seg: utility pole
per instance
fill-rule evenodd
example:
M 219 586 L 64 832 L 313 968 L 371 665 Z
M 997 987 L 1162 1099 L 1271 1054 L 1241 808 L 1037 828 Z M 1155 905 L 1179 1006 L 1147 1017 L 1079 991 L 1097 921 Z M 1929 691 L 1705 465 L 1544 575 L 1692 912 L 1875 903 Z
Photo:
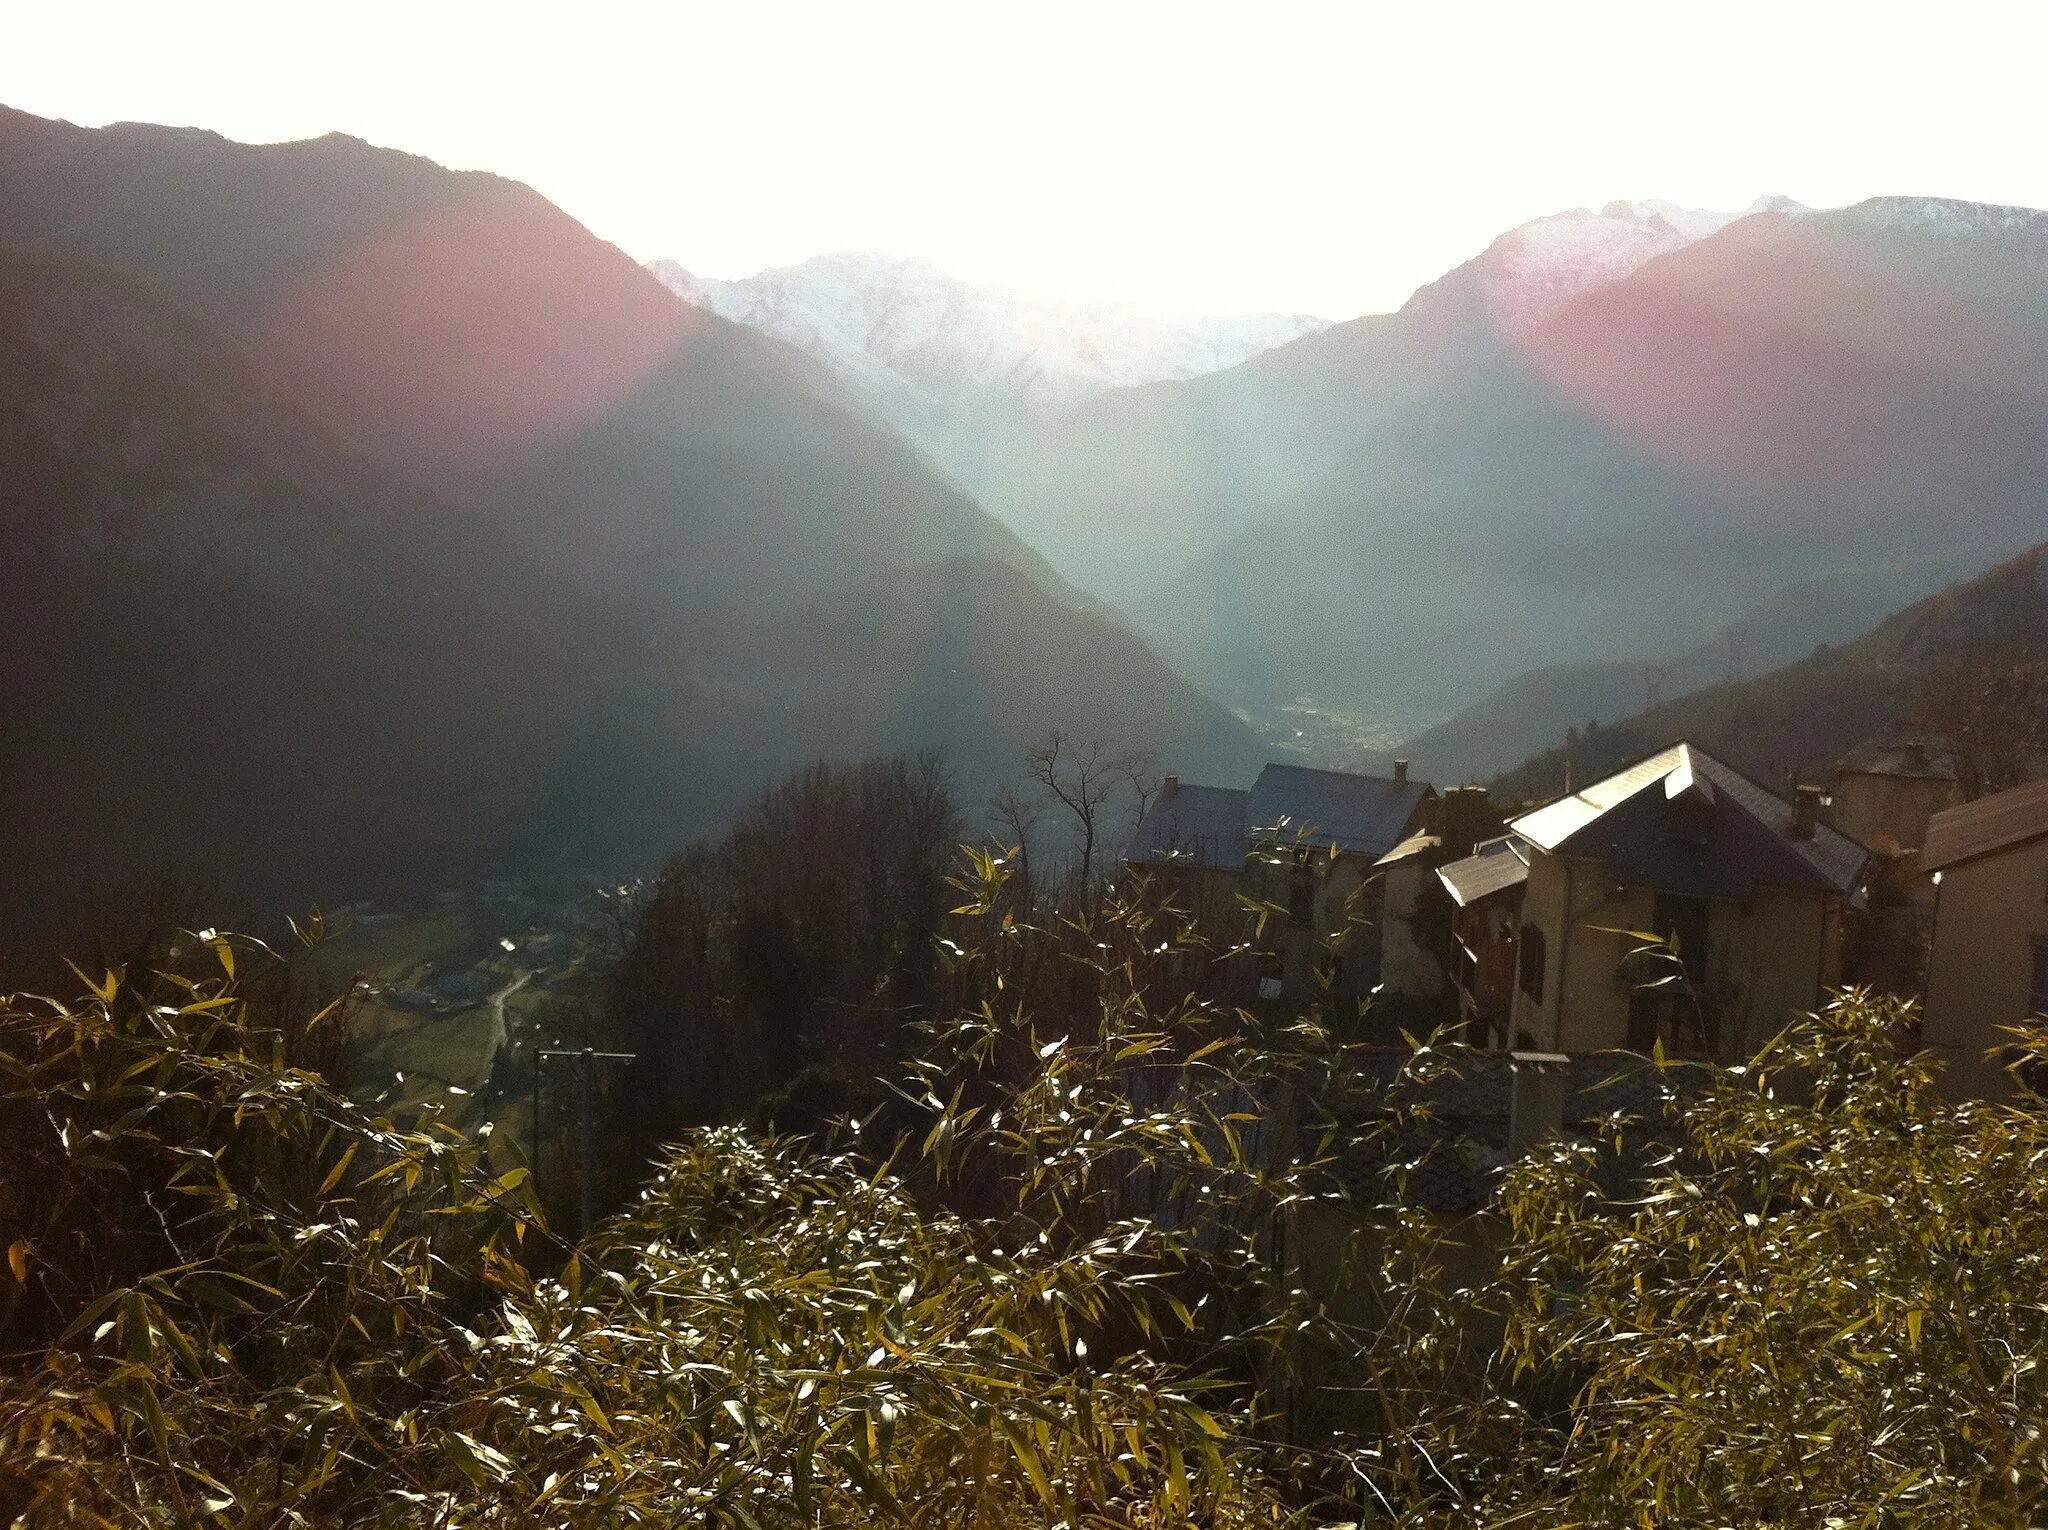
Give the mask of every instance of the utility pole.
M 1728 683 L 1732 683 L 1742 678 L 1742 651 L 1749 634 L 1739 625 L 1731 624 L 1723 633 L 1728 651 Z
M 536 1050 L 534 1060 L 533 1115 L 533 1168 L 537 1194 L 539 1189 L 541 1153 L 544 1135 L 541 1111 L 543 1065 L 565 1061 L 575 1063 L 578 1086 L 578 1135 L 579 1237 L 588 1239 L 596 1221 L 596 1183 L 593 1172 L 596 1149 L 596 1064 L 601 1063 L 630 1063 L 638 1054 L 626 1052 L 602 1052 L 586 1047 L 579 1050 Z
M 1665 681 L 1670 667 L 1668 663 L 1645 664 L 1641 669 L 1645 690 L 1644 711 L 1652 710 L 1660 704 Z

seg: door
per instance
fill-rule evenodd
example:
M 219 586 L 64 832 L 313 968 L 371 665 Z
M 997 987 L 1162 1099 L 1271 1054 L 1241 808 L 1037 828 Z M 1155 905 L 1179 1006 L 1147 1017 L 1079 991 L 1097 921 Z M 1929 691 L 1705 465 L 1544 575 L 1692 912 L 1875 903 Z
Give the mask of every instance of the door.
M 1683 976 L 1681 981 L 1666 981 L 1632 991 L 1629 1006 L 1628 1049 L 1648 1054 L 1660 1039 L 1668 1052 L 1679 1054 L 1713 1053 L 1712 1027 L 1699 998 L 1706 978 L 1710 902 L 1704 898 L 1658 892 L 1654 897 L 1652 930 L 1675 948 Z M 1655 978 L 1677 977 L 1677 969 L 1660 963 L 1655 971 Z

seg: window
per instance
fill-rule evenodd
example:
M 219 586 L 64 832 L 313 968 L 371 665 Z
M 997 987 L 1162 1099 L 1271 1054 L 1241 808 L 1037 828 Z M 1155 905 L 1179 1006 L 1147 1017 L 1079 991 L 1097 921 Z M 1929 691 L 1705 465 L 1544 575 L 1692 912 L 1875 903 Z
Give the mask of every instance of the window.
M 1289 907 L 1291 922 L 1299 928 L 1310 929 L 1315 928 L 1315 902 L 1316 888 L 1314 872 L 1305 867 L 1295 870 L 1290 889 Z
M 1521 990 L 1533 1001 L 1539 1004 L 1543 1002 L 1547 958 L 1546 941 L 1542 930 L 1532 923 L 1522 925 L 1519 944 L 1519 973 Z

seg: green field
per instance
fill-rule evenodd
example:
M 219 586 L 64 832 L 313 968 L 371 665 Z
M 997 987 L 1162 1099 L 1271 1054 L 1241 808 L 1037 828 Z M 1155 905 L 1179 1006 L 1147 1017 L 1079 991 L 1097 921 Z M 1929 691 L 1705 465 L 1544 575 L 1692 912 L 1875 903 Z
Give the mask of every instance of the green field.
M 472 897 L 399 916 L 360 911 L 339 918 L 310 961 L 313 978 L 324 988 L 358 987 L 350 1015 L 357 1048 L 349 1090 L 361 1100 L 381 1099 L 403 1117 L 438 1103 L 449 1118 L 474 1129 L 488 1119 L 509 1142 L 524 1142 L 531 1128 L 531 1055 L 536 1036 L 543 1045 L 574 1035 L 587 959 L 574 917 L 582 905 L 574 900 L 546 905 L 519 898 Z

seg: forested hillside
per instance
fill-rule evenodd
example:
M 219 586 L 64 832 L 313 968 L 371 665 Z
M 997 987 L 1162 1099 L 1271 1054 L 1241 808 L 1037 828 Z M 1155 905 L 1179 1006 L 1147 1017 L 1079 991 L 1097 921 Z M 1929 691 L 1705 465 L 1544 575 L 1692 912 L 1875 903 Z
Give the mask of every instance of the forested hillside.
M 2038 547 L 1967 583 L 1909 606 L 1859 639 L 1748 680 L 1714 686 L 1681 697 L 1537 755 L 1495 779 L 1495 790 L 1511 799 L 1551 797 L 1561 789 L 1568 761 L 1575 781 L 1585 783 L 1681 739 L 1695 743 L 1780 791 L 1797 782 L 1824 782 L 1830 764 L 1893 718 L 1910 715 L 2013 747 L 2048 747 L 2048 550 Z
M 1480 701 L 1403 743 L 1392 754 L 1409 758 L 1416 773 L 1438 782 L 1488 780 L 1564 739 L 1567 733 L 1630 717 L 1665 700 L 1781 668 L 1816 650 L 1860 639 L 1878 619 L 1981 572 L 1984 552 L 1974 548 L 1862 568 L 1796 584 L 1736 619 L 1704 643 L 1637 662 L 1622 660 L 1549 666 L 1518 675 Z

